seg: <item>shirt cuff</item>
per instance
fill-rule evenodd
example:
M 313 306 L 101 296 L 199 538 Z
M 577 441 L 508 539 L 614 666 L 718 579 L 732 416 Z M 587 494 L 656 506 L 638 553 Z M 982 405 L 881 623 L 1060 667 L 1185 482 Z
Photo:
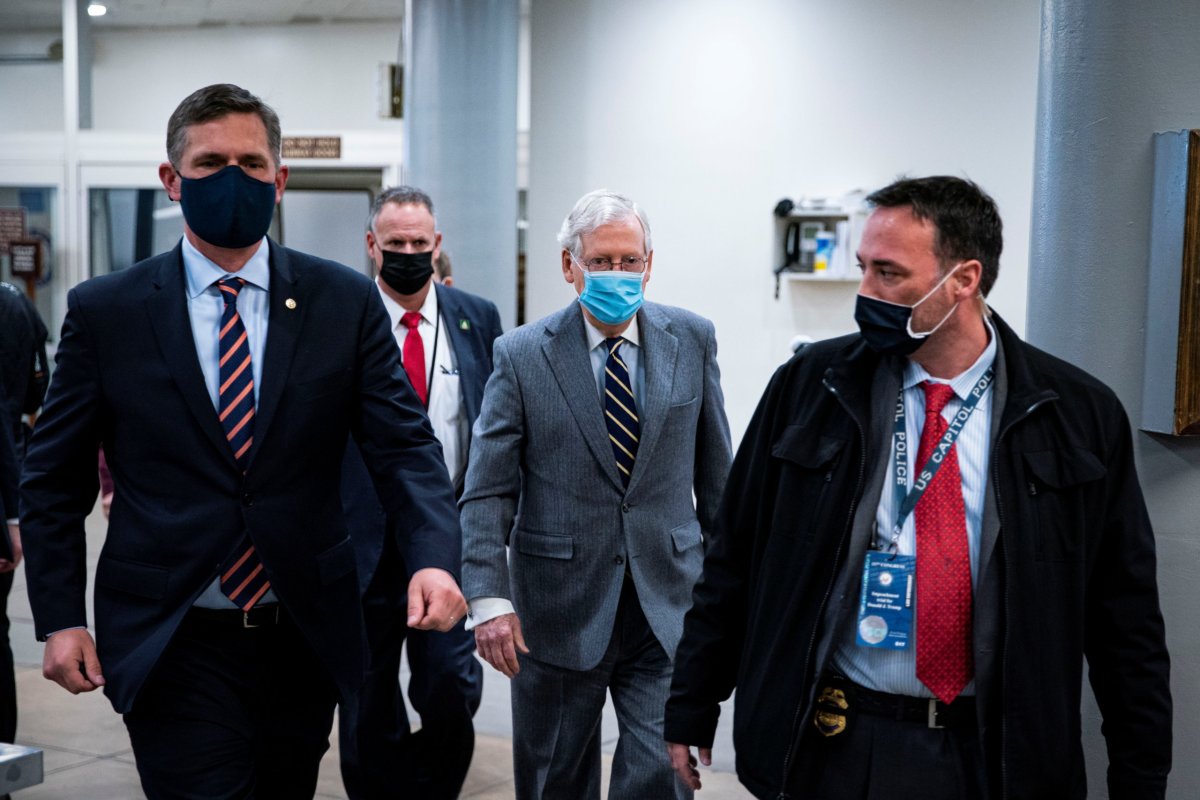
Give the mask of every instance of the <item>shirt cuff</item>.
M 481 624 L 504 614 L 515 613 L 515 610 L 510 600 L 499 597 L 480 597 L 471 600 L 469 604 L 470 610 L 465 626 L 468 631 Z
M 51 637 L 61 632 L 71 630 L 87 630 L 87 626 L 74 626 L 72 627 L 64 628 L 47 634 L 45 638 L 48 640 Z
M 11 518 L 6 520 L 7 525 L 19 525 L 19 518 Z

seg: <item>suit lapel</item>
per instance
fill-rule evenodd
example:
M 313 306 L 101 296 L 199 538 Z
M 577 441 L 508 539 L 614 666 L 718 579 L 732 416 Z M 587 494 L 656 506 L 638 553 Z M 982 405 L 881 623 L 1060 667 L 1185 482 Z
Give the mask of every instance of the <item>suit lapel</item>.
M 237 466 L 211 398 L 199 363 L 187 308 L 187 294 L 182 255 L 182 243 L 162 260 L 158 271 L 152 280 L 152 288 L 146 299 L 146 308 L 163 358 L 184 400 L 205 435 L 229 462 L 232 467 Z
M 472 332 L 472 328 L 477 326 L 478 321 L 471 319 L 452 292 L 446 291 L 440 284 L 434 283 L 434 290 L 437 295 L 439 314 L 445 326 L 459 373 L 459 384 L 468 421 L 477 418 L 482 390 L 479 373 L 480 367 L 475 350 L 476 334 Z M 469 327 L 465 329 L 461 326 L 465 323 Z M 477 395 L 476 389 L 478 385 L 480 390 Z M 468 425 L 468 438 L 470 429 Z
M 629 485 L 631 491 L 646 470 L 656 444 L 663 430 L 665 418 L 674 383 L 678 340 L 668 329 L 669 322 L 654 306 L 645 305 L 639 315 L 639 331 L 644 369 L 643 408 L 639 410 L 640 442 Z
M 603 420 L 598 387 L 591 365 L 582 313 L 577 302 L 560 314 L 556 329 L 548 332 L 551 336 L 543 344 L 543 350 L 556 380 L 589 447 L 614 485 L 624 493 L 624 485 L 621 481 Z
M 270 241 L 271 284 L 269 294 L 269 310 L 267 338 L 264 351 L 262 370 L 262 386 L 259 392 L 255 419 L 254 442 L 250 452 L 248 464 L 253 462 L 262 445 L 286 384 L 308 303 L 285 249 Z

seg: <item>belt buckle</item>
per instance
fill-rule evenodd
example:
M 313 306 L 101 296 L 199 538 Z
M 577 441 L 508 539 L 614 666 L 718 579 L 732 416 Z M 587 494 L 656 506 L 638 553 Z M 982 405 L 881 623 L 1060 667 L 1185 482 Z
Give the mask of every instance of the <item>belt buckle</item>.
M 942 729 L 946 726 L 938 723 L 938 710 L 937 706 L 938 700 L 935 698 L 928 698 L 927 723 L 927 727 L 931 729 Z
M 250 622 L 250 613 L 256 609 L 243 610 L 243 629 L 250 629 L 263 627 L 267 624 L 273 625 L 278 624 L 279 618 L 279 605 L 277 604 L 273 607 L 274 613 L 274 618 L 268 623 L 260 623 L 258 624 Z

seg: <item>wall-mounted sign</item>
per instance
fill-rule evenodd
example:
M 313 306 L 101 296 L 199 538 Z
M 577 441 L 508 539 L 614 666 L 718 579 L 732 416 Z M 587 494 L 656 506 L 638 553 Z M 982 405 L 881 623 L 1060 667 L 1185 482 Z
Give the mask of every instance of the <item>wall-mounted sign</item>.
M 10 271 L 14 277 L 31 278 L 35 279 L 40 276 L 42 268 L 41 261 L 41 242 L 35 239 L 30 240 L 14 240 L 9 243 L 11 260 Z
M 0 254 L 8 254 L 11 242 L 26 239 L 26 219 L 25 208 L 0 208 Z
M 324 136 L 320 137 L 304 136 L 284 136 L 282 143 L 282 156 L 286 159 L 341 159 L 341 136 Z

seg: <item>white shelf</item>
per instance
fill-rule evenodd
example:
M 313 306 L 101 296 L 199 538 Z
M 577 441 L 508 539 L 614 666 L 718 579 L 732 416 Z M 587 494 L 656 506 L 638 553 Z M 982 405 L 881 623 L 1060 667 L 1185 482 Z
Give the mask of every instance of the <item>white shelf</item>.
M 785 271 L 781 273 L 782 279 L 789 282 L 837 283 L 840 284 L 859 284 L 861 279 L 860 276 L 831 276 L 820 273 L 812 273 Z

